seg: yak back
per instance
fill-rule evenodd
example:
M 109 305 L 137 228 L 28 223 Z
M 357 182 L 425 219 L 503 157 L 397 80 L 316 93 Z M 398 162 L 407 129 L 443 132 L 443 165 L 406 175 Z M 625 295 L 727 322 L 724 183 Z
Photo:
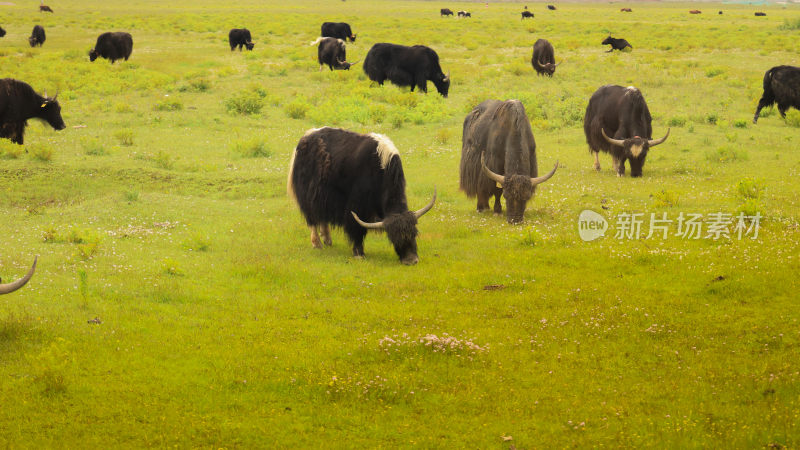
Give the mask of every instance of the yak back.
M 480 161 L 481 153 L 485 152 L 485 161 L 488 168 L 498 174 L 508 176 L 517 175 L 538 176 L 534 137 L 523 104 L 518 100 L 501 101 L 497 100 L 486 100 L 472 110 L 465 119 L 463 127 L 461 160 L 460 165 L 460 188 L 470 197 L 476 196 L 478 192 L 492 189 L 496 183 L 483 174 Z
M 539 39 L 534 43 L 533 50 L 533 59 L 534 59 L 544 64 L 550 63 L 555 64 L 554 49 L 551 43 L 545 39 Z
M 346 221 L 353 221 L 350 211 L 354 211 L 364 221 L 380 221 L 390 214 L 402 213 L 408 211 L 405 189 L 405 180 L 400 157 L 391 141 L 384 136 L 374 134 L 364 135 L 340 129 L 326 127 L 321 129 L 309 130 L 296 147 L 289 175 L 289 191 L 297 202 L 308 224 L 313 225 L 327 223 L 337 226 L 344 226 Z
M 342 39 L 344 40 L 352 38 L 352 32 L 350 27 L 348 23 L 340 22 L 324 22 L 321 27 L 321 37 L 329 37 Z
M 764 92 L 762 98 L 766 102 L 765 106 L 769 106 L 777 101 L 782 104 L 800 105 L 800 67 L 783 65 L 771 68 L 765 74 L 763 82 L 763 88 Z
M 128 32 L 105 32 L 98 36 L 95 47 L 95 49 L 100 56 L 107 58 L 122 59 L 130 56 L 133 44 L 132 37 Z
M 625 139 L 637 136 L 649 140 L 652 136 L 651 115 L 645 100 L 640 91 L 634 87 L 624 87 L 616 85 L 605 85 L 598 89 L 590 99 L 584 119 L 584 129 L 587 141 L 591 151 L 601 150 L 612 153 L 618 152 L 621 148 L 606 141 L 601 134 L 601 127 L 609 137 L 616 139 Z

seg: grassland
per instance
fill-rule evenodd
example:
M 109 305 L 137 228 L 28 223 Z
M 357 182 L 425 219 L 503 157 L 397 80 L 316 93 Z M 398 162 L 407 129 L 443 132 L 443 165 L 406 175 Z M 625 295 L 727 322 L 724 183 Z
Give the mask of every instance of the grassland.
M 757 125 L 750 124 L 766 69 L 779 64 L 799 65 L 798 8 L 764 7 L 768 17 L 753 17 L 753 7 L 703 4 L 704 15 L 687 15 L 696 4 L 634 3 L 632 15 L 617 12 L 624 4 L 566 3 L 549 13 L 542 3 L 528 3 L 536 19 L 520 21 L 521 4 L 418 2 L 132 1 L 126 2 L 52 1 L 53 15 L 38 14 L 34 5 L 0 6 L 0 77 L 23 79 L 39 91 L 58 92 L 67 129 L 59 132 L 32 121 L 24 148 L 0 141 L 0 274 L 6 282 L 23 275 L 35 255 L 39 255 L 38 273 L 23 291 L 0 297 L 0 447 L 470 447 L 474 448 L 625 447 L 797 447 L 800 437 L 800 309 L 798 305 L 800 113 L 792 111 L 786 120 L 766 109 Z M 326 125 L 388 134 L 402 153 L 411 208 L 419 208 L 437 187 L 439 203 L 420 223 L 418 266 L 402 267 L 384 235 L 368 235 L 365 260 L 353 260 L 343 233 L 335 231 L 333 248 L 312 250 L 302 217 L 285 195 L 285 177 L 290 154 L 305 129 Z M 475 202 L 457 190 L 462 121 L 468 110 L 487 98 L 522 99 L 532 122 L 541 168 L 560 160 L 560 169 L 529 204 L 524 225 L 511 227 L 503 218 L 475 212 Z M 349 60 L 361 59 L 376 41 L 433 46 L 453 81 L 449 98 L 372 85 L 361 71 L 319 72 L 312 42 L 324 20 L 348 21 L 359 37 L 348 49 Z M 608 83 L 639 86 L 649 104 L 657 137 L 671 126 L 670 140 L 651 151 L 641 179 L 616 178 L 607 155 L 596 173 L 582 134 L 582 115 L 591 92 Z M 577 216 L 586 208 L 612 219 L 619 213 L 761 213 L 759 239 L 613 239 L 582 242 L 577 233 Z M 128 63 L 89 62 L 87 54 L 99 32 L 126 30 L 134 35 L 134 52 Z M 551 40 L 562 63 L 552 80 L 536 76 L 529 64 L 532 43 L 540 36 Z M 257 44 L 253 52 L 229 52 L 226 31 L 246 25 Z M 634 52 L 607 54 L 599 42 L 610 33 L 631 41 Z M 36 22 L 47 28 L 45 47 L 30 49 L 26 39 Z M 440 7 L 472 10 L 472 20 L 440 19 Z

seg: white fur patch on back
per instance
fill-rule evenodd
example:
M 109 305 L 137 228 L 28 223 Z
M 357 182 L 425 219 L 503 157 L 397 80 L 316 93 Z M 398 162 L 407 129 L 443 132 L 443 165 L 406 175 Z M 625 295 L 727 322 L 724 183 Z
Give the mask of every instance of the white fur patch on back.
M 341 39 L 337 39 L 338 42 L 344 47 L 346 47 L 346 43 L 345 41 Z
M 315 128 L 309 129 L 304 133 L 303 137 L 307 136 L 313 133 L 328 127 L 322 127 L 320 128 Z
M 391 159 L 395 155 L 399 155 L 399 152 L 391 140 L 387 136 L 376 133 L 369 133 L 369 136 L 373 138 L 378 143 L 377 148 L 377 152 L 380 159 L 380 163 L 381 169 L 385 169 Z
M 294 163 L 297 151 L 297 148 L 295 148 L 292 154 L 289 165 L 288 177 L 287 182 L 287 193 L 290 198 L 296 202 L 297 200 L 295 192 L 293 188 L 292 182 L 293 172 Z

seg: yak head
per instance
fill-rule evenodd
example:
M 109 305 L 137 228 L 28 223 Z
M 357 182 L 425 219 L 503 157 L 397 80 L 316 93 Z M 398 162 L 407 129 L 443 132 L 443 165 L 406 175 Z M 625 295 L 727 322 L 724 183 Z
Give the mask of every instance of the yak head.
M 443 97 L 447 98 L 450 84 L 450 72 L 446 76 L 442 73 L 437 77 L 432 80 L 438 91 Z
M 31 36 L 28 39 L 29 43 L 31 47 L 35 47 L 37 43 L 37 41 L 35 37 Z
M 527 202 L 533 197 L 536 185 L 543 183 L 552 177 L 556 171 L 558 166 L 558 161 L 552 170 L 546 175 L 537 177 L 531 177 L 524 175 L 515 174 L 508 177 L 494 173 L 485 164 L 484 154 L 482 152 L 481 157 L 481 164 L 484 174 L 490 179 L 498 184 L 503 190 L 503 196 L 506 200 L 507 220 L 510 224 L 522 223 Z
M 561 64 L 563 61 L 557 64 L 551 63 L 544 63 L 541 61 L 534 59 L 533 63 L 538 72 L 545 72 L 548 76 L 552 76 L 555 71 L 557 66 Z
M 357 64 L 360 60 L 351 63 L 346 61 L 342 61 L 337 59 L 337 63 L 335 67 L 334 68 L 338 70 L 349 70 L 353 65 Z
M 248 50 L 252 51 L 254 47 L 255 44 L 253 42 L 249 41 L 250 42 L 246 42 L 245 45 L 247 49 Z
M 351 42 L 355 42 L 356 38 L 356 35 L 354 34 L 349 37 L 349 38 Z
M 601 133 L 605 140 L 611 144 L 622 148 L 623 152 L 622 157 L 627 159 L 630 163 L 632 177 L 641 177 L 644 163 L 649 149 L 664 142 L 669 135 L 670 128 L 663 138 L 654 140 L 642 138 L 636 135 L 632 138 L 622 139 L 613 139 L 607 136 L 604 130 L 601 127 Z
M 98 58 L 99 54 L 95 48 L 94 48 L 90 50 L 89 55 L 90 61 L 93 62 Z
M 616 39 L 611 37 L 612 36 L 608 36 L 602 43 L 602 45 L 613 45 L 613 44 Z
M 432 199 L 425 207 L 417 211 L 406 211 L 399 213 L 389 215 L 380 222 L 370 223 L 362 221 L 355 212 L 351 211 L 351 213 L 358 224 L 367 229 L 384 229 L 398 256 L 402 264 L 409 265 L 415 265 L 418 261 L 416 238 L 418 233 L 416 226 L 418 219 L 430 210 L 434 205 L 436 198 L 436 190 Z
M 57 100 L 58 93 L 52 98 L 47 97 L 46 92 L 43 102 L 40 106 L 40 112 L 37 117 L 44 119 L 56 130 L 61 130 L 67 127 L 66 126 L 61 116 L 61 108 Z
M 30 280 L 34 273 L 36 267 L 36 263 L 38 258 L 35 258 L 34 262 L 31 268 L 26 275 L 22 278 L 14 282 L 5 284 L 0 284 L 0 295 L 10 293 L 22 287 Z

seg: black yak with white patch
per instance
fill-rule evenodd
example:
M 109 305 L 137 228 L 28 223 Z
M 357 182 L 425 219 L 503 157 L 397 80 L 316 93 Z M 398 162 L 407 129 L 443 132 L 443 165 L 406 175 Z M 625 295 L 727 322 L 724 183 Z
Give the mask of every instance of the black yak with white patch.
M 354 63 L 350 63 L 346 61 L 346 47 L 345 40 L 327 37 L 320 37 L 309 45 L 318 44 L 318 61 L 320 65 L 320 72 L 324 65 L 328 65 L 331 70 L 349 70 Z
M 627 40 L 620 38 L 614 38 L 609 35 L 602 43 L 602 45 L 611 45 L 611 49 L 606 52 L 612 52 L 613 50 L 617 50 L 622 51 L 628 48 L 632 50 L 632 46 L 628 42 Z
M 31 36 L 28 38 L 30 46 L 33 47 L 37 46 L 42 46 L 46 39 L 45 31 L 43 27 L 39 25 L 34 25 Z
M 534 14 L 532 12 L 528 11 L 523 11 L 521 14 L 521 19 L 532 18 L 534 18 Z
M 234 28 L 229 31 L 229 44 L 232 52 L 238 47 L 239 51 L 241 51 L 243 46 L 244 47 L 251 51 L 254 47 L 254 43 L 252 41 L 251 34 L 249 30 L 245 28 L 239 29 Z
M 595 159 L 594 168 L 600 171 L 599 150 L 612 154 L 614 169 L 619 177 L 625 175 L 625 160 L 630 162 L 632 177 L 640 177 L 649 149 L 664 142 L 669 134 L 669 128 L 664 138 L 652 140 L 651 114 L 643 96 L 637 88 L 612 85 L 606 85 L 599 88 L 590 99 L 584 119 L 584 129 L 587 142 Z
M 399 154 L 393 143 L 385 136 L 373 133 L 364 135 L 341 129 L 325 127 L 309 130 L 299 142 L 293 155 L 288 178 L 288 192 L 296 201 L 311 231 L 311 244 L 316 248 L 331 244 L 329 225 L 343 227 L 352 245 L 353 257 L 364 257 L 363 241 L 368 229 L 384 229 L 402 263 L 409 265 L 418 263 L 416 239 L 417 234 L 416 221 L 433 207 L 436 196 L 423 208 L 416 212 L 408 210 L 405 192 L 405 179 Z
M 539 39 L 534 43 L 531 63 L 538 75 L 543 75 L 552 76 L 558 64 L 555 63 L 554 53 L 554 49 L 551 43 L 545 39 Z
M 111 60 L 112 65 L 117 60 L 121 59 L 128 60 L 132 52 L 133 43 L 131 34 L 124 32 L 106 32 L 98 36 L 95 47 L 89 53 L 90 61 L 94 61 L 99 57 Z
M 785 118 L 786 111 L 792 106 L 800 111 L 800 67 L 784 65 L 774 67 L 770 69 L 765 73 L 763 81 L 763 94 L 759 102 L 753 120 L 753 124 L 757 123 L 761 109 L 777 103 L 780 115 Z
M 507 219 L 510 224 L 522 222 L 527 203 L 533 196 L 537 185 L 546 181 L 555 174 L 558 164 L 546 175 L 539 177 L 536 154 L 536 147 L 530 124 L 523 105 L 519 100 L 511 100 L 503 102 L 498 100 L 486 100 L 476 107 L 466 116 L 463 126 L 461 163 L 460 164 L 460 188 L 470 197 L 477 197 L 477 210 L 481 212 L 489 208 L 489 199 L 494 196 L 494 213 L 502 214 L 500 195 L 506 198 Z
M 387 43 L 377 43 L 370 49 L 364 61 L 363 66 L 364 71 L 369 78 L 381 85 L 388 79 L 392 84 L 399 86 L 410 86 L 412 93 L 417 86 L 421 92 L 427 92 L 427 80 L 432 81 L 441 95 L 447 98 L 450 84 L 450 77 L 442 72 L 439 62 L 439 58 L 436 52 L 428 47 L 420 45 L 416 45 L 411 47 Z
M 350 25 L 348 23 L 340 22 L 324 22 L 321 27 L 321 37 L 330 37 L 345 40 L 349 40 L 354 43 L 356 39 L 356 35 L 352 33 Z
M 13 292 L 19 289 L 25 285 L 29 281 L 33 275 L 35 270 L 38 257 L 35 257 L 34 263 L 27 273 L 24 277 L 11 283 L 0 284 L 0 295 L 5 294 Z
M 28 120 L 33 118 L 45 121 L 56 130 L 61 130 L 66 127 L 60 113 L 61 109 L 56 97 L 50 98 L 37 94 L 29 84 L 15 79 L 0 79 L 0 138 L 6 138 L 20 145 L 24 144 L 24 133 Z

